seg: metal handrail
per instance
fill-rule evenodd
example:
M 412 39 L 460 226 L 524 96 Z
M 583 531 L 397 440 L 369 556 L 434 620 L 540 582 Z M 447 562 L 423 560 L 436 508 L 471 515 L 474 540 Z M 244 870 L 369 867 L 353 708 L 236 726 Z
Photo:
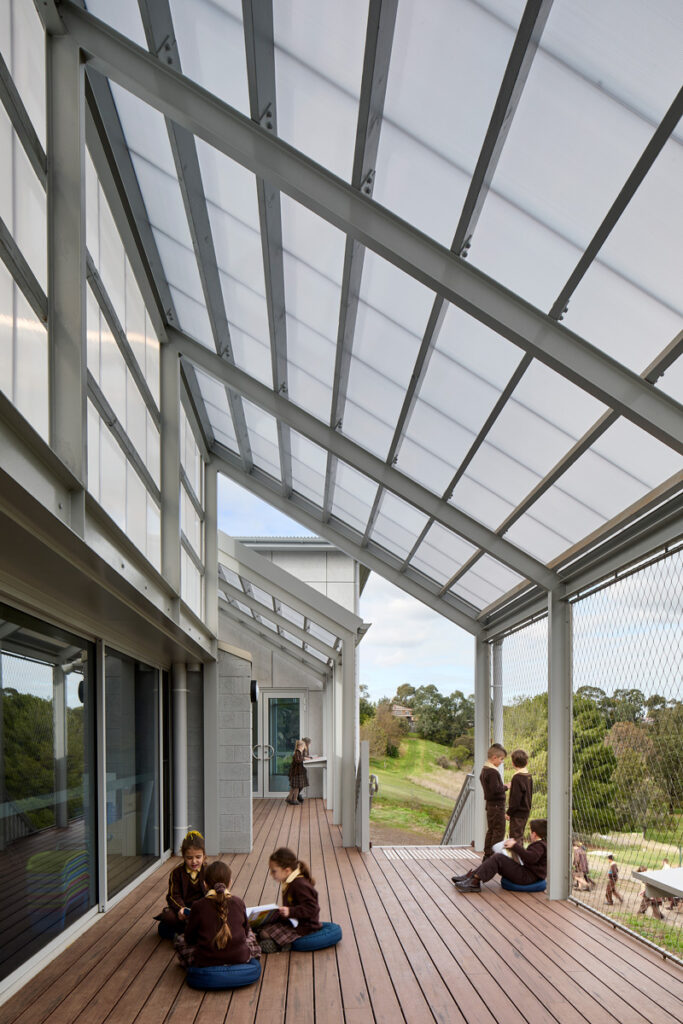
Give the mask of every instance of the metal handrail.
M 454 804 L 454 808 L 441 840 L 441 845 L 449 845 L 459 819 L 462 814 L 470 796 L 474 791 L 474 773 L 468 773 Z

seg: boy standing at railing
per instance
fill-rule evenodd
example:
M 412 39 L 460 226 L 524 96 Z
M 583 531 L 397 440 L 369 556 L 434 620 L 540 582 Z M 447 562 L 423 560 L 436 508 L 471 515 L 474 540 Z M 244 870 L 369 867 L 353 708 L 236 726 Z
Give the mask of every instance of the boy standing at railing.
M 508 808 L 506 816 L 509 822 L 509 838 L 523 840 L 526 824 L 529 818 L 531 809 L 533 789 L 533 779 L 527 768 L 528 760 L 528 754 L 519 747 L 511 753 L 511 760 L 516 770 L 510 782 Z
M 480 774 L 480 781 L 484 792 L 487 823 L 487 829 L 484 846 L 484 859 L 492 855 L 492 846 L 505 838 L 505 797 L 508 786 L 503 783 L 499 769 L 507 754 L 506 749 L 500 744 L 494 742 L 488 750 L 487 759 Z

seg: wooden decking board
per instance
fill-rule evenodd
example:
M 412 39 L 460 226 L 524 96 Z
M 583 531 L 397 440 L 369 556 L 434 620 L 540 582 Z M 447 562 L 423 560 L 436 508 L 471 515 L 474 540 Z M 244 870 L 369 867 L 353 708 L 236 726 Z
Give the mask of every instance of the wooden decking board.
M 554 936 L 552 942 L 543 944 L 539 936 L 525 918 L 510 912 L 513 901 L 502 895 L 482 895 L 479 910 L 502 935 L 515 936 L 511 945 L 516 954 L 531 961 L 548 984 L 543 991 L 543 1000 L 561 1020 L 572 1020 L 587 1021 L 591 1024 L 620 1024 L 619 1020 L 587 992 L 577 991 L 576 985 L 563 965 L 566 955 L 563 949 L 561 935 Z M 510 955 L 505 949 L 502 955 Z M 572 1009 L 567 1012 L 568 1004 Z
M 402 1005 L 396 992 L 391 974 L 386 962 L 385 951 L 378 941 L 369 917 L 365 909 L 362 895 L 355 885 L 351 884 L 352 874 L 346 850 L 338 846 L 337 855 L 341 881 L 346 898 L 349 915 L 358 949 L 361 963 L 373 966 L 366 971 L 366 984 L 376 1020 L 382 1024 L 391 1024 L 405 1019 L 408 1024 L 414 1024 L 415 1019 L 411 1012 L 411 1007 Z M 392 949 L 388 948 L 386 952 L 390 955 Z
M 671 975 L 656 976 L 658 965 L 643 961 L 639 950 L 635 948 L 638 944 L 638 940 L 620 932 L 617 939 L 613 928 L 611 936 L 604 936 L 608 941 L 596 941 L 594 936 L 576 926 L 576 910 L 571 918 L 557 915 L 554 910 L 554 903 L 545 902 L 545 906 L 541 908 L 544 918 L 557 918 L 563 936 L 571 938 L 583 955 L 590 953 L 591 957 L 589 970 L 597 974 L 597 963 L 602 967 L 601 976 L 613 979 L 616 974 L 620 994 L 634 1006 L 642 1008 L 643 1019 L 657 1022 L 658 1007 L 669 1015 L 672 1021 L 683 1021 L 683 990 L 680 977 L 677 988 L 680 994 L 678 998 L 667 990 L 674 980 Z M 615 941 L 619 945 L 615 953 Z
M 444 883 L 444 876 L 437 873 L 436 877 L 431 873 L 432 863 L 428 861 L 421 864 L 419 873 L 414 872 L 417 862 L 406 862 L 407 867 L 432 903 L 435 912 L 446 925 L 452 921 L 459 936 L 476 955 L 496 983 L 500 985 L 515 1007 L 515 1012 L 531 1024 L 555 1024 L 556 1019 L 539 998 L 536 989 L 540 977 L 530 964 L 512 957 L 515 968 L 498 950 L 501 938 L 496 931 L 478 921 L 474 922 L 462 902 L 477 898 L 456 893 L 451 883 L 451 892 L 438 883 Z
M 547 942 L 543 948 L 533 941 L 533 929 L 526 916 L 515 918 L 514 907 L 523 908 L 527 895 L 505 893 L 498 887 L 486 886 L 482 894 L 467 897 L 455 892 L 453 898 L 472 900 L 472 910 L 479 914 L 478 927 L 494 941 L 496 935 L 502 936 L 496 945 L 504 958 L 519 965 L 519 974 L 526 985 L 533 989 L 549 1011 L 563 1022 L 578 1024 L 585 1019 L 592 1021 L 591 1012 L 600 1013 L 600 1006 L 596 1009 L 592 1002 L 583 1003 L 588 1015 L 576 1004 L 582 1000 L 572 984 L 567 984 L 566 974 L 552 956 L 559 947 L 565 960 L 569 954 L 562 934 L 558 931 L 547 933 Z M 605 1009 L 614 1005 L 614 1000 L 605 999 L 603 994 L 603 998 L 596 1001 Z M 442 876 L 442 888 L 446 891 L 453 886 Z M 508 941 L 510 933 L 520 936 L 513 942 Z M 626 1016 L 630 1009 L 624 1005 L 623 1012 Z
M 365 861 L 357 851 L 347 851 L 357 887 L 363 898 L 368 916 L 372 924 L 406 1021 L 427 1022 L 432 1017 L 441 1024 L 466 1024 L 465 1020 L 427 955 L 418 936 L 408 923 L 407 908 L 396 906 L 390 909 L 377 891 L 371 874 L 367 869 Z M 408 928 L 413 933 L 406 942 Z M 424 992 L 421 980 L 426 988 Z
M 557 901 L 550 903 L 546 901 L 548 910 L 561 916 L 563 923 L 568 917 L 572 922 L 573 926 L 601 945 L 608 951 L 613 952 L 617 935 L 620 951 L 624 954 L 619 959 L 624 961 L 628 966 L 630 971 L 637 970 L 647 981 L 659 986 L 666 986 L 673 979 L 680 988 L 682 975 L 681 968 L 671 960 L 655 954 L 654 962 L 650 950 L 634 936 L 617 929 L 606 920 L 597 917 L 584 908 L 569 902 Z M 683 1000 L 683 990 L 680 998 Z
M 368 854 L 342 848 L 340 831 L 320 800 L 310 799 L 298 808 L 276 801 L 255 801 L 252 852 L 222 855 L 233 869 L 233 891 L 254 903 L 279 900 L 278 886 L 268 877 L 268 855 L 279 845 L 289 845 L 310 863 L 321 898 L 321 918 L 339 921 L 345 938 L 338 946 L 312 954 L 273 954 L 262 957 L 262 977 L 255 985 L 231 992 L 199 992 L 189 989 L 170 943 L 159 940 L 152 915 L 164 905 L 167 875 L 178 859 L 166 863 L 0 1008 L 0 1024 L 297 1024 L 302 1017 L 310 1024 L 499 1024 L 515 1021 L 535 1024 L 683 1024 L 683 971 L 644 945 L 571 903 L 547 900 L 544 894 L 505 893 L 493 882 L 478 897 L 456 893 L 449 876 L 477 861 L 465 850 L 443 859 L 438 851 L 373 850 Z
M 418 930 L 427 937 L 431 956 L 439 965 L 441 973 L 466 1020 L 487 1020 L 489 1016 L 497 1022 L 505 1022 L 518 1016 L 517 1010 L 508 995 L 474 951 L 463 956 L 463 948 L 468 949 L 460 940 L 460 935 L 454 924 L 437 908 L 436 913 L 431 908 L 431 901 L 422 897 L 421 888 L 399 873 L 395 861 L 389 861 L 385 856 L 380 863 L 387 879 L 400 897 L 400 901 L 408 906 L 412 905 L 415 918 L 419 923 Z
M 441 935 L 432 925 L 410 889 L 403 885 L 402 879 L 394 877 L 391 883 L 376 858 L 367 858 L 367 868 L 380 899 L 390 915 L 393 928 L 406 949 L 411 951 L 412 966 L 433 1010 L 436 1008 L 447 1012 L 446 1021 L 455 1021 L 460 1017 L 466 1020 L 476 1019 L 479 1024 L 495 1024 L 495 1019 L 469 978 L 446 945 Z M 395 875 L 393 867 L 384 869 Z
M 327 816 L 321 807 L 319 811 L 319 819 L 321 823 L 321 847 L 325 865 L 330 912 L 331 919 L 340 924 L 343 932 L 343 940 L 336 949 L 343 1009 L 345 1014 L 350 1010 L 364 1010 L 370 1008 L 370 998 L 365 979 L 365 974 L 355 937 L 349 912 L 341 883 L 335 852 L 332 841 L 330 826 L 324 828 L 324 820 Z

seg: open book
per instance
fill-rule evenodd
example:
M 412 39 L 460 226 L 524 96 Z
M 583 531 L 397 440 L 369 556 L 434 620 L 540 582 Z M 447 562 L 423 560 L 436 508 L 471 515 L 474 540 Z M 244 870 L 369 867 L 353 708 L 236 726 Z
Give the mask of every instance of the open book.
M 284 922 L 285 918 L 280 916 L 277 904 L 268 904 L 255 907 L 246 907 L 248 923 L 254 932 L 266 925 L 278 919 Z M 289 921 L 293 927 L 297 927 L 298 921 L 290 916 Z
M 514 850 L 506 848 L 502 841 L 493 845 L 492 848 L 493 853 L 502 853 L 514 860 L 517 863 L 521 864 L 522 860 Z
M 278 906 L 274 903 L 260 906 L 246 908 L 248 922 L 252 929 L 256 930 L 273 921 L 279 918 Z

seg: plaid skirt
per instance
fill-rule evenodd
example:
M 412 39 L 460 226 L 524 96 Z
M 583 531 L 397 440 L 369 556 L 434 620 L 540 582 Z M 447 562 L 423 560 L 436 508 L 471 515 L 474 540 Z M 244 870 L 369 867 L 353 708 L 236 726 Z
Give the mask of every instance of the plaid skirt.
M 179 933 L 174 940 L 174 946 L 177 957 L 183 967 L 187 969 L 193 965 L 196 946 L 189 946 L 184 935 Z M 246 942 L 251 958 L 261 959 L 261 950 L 256 936 L 250 927 L 246 932 Z
M 258 939 L 267 938 L 272 939 L 281 946 L 288 946 L 298 937 L 296 931 L 286 918 L 281 918 L 263 926 L 257 933 Z
M 301 789 L 306 788 L 309 784 L 306 768 L 302 764 L 298 764 L 293 762 L 289 770 L 289 780 L 290 788 L 295 789 Z

